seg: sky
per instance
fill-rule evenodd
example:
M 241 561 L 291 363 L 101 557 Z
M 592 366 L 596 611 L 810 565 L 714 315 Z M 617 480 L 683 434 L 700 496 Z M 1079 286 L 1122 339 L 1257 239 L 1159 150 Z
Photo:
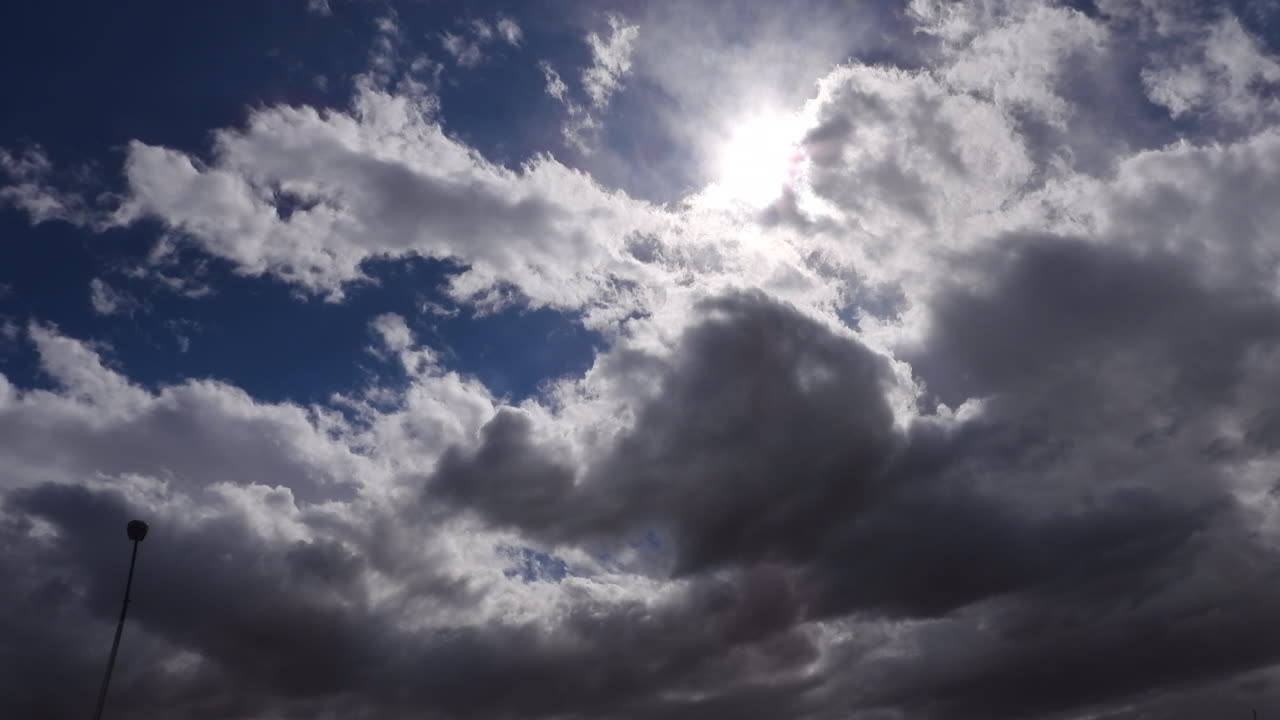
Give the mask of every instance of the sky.
M 795 0 L 788 3 L 355 0 L 0 4 L 0 717 L 87 717 L 97 696 L 129 566 L 128 519 L 148 522 L 105 716 L 123 720 L 686 720 L 1117 720 L 1280 717 L 1280 160 L 1280 2 L 1162 0 Z

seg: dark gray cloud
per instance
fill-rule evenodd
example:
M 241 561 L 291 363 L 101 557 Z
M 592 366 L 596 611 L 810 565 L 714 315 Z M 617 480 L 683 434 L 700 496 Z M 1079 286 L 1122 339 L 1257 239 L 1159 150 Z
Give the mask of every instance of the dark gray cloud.
M 358 579 L 377 556 L 376 539 L 351 533 L 351 548 L 335 542 L 268 543 L 235 519 L 167 521 L 157 517 L 143 549 L 131 610 L 129 634 L 113 686 L 112 709 L 115 717 L 230 717 L 273 711 L 284 717 L 474 717 L 585 716 L 680 715 L 682 703 L 656 702 L 658 694 L 685 688 L 700 695 L 699 706 L 740 705 L 738 694 L 774 695 L 777 688 L 753 685 L 749 677 L 812 660 L 816 651 L 792 626 L 786 579 L 762 570 L 725 579 L 698 578 L 663 601 L 601 604 L 584 598 L 553 624 L 517 623 L 414 631 L 396 626 L 405 609 L 373 606 Z M 15 581 L 3 604 L 7 644 L 4 707 L 29 711 L 31 716 L 74 715 L 90 705 L 119 599 L 126 543 L 105 543 L 135 511 L 118 494 L 46 484 L 8 495 L 7 510 L 25 519 L 6 525 L 3 567 Z M 431 577 L 419 558 L 417 585 L 439 611 L 480 601 L 461 583 Z M 34 546 L 27 536 L 35 520 L 46 522 L 57 533 L 55 542 Z M 184 668 L 169 662 L 176 650 L 190 665 Z
M 826 514 L 845 512 L 872 484 L 897 443 L 885 391 L 889 376 L 886 359 L 758 292 L 726 296 L 703 304 L 704 320 L 685 333 L 674 356 L 666 361 L 656 398 L 639 410 L 635 428 L 578 482 L 573 466 L 553 460 L 531 436 L 530 422 L 514 411 L 501 413 L 484 428 L 479 448 L 467 455 L 455 450 L 445 456 L 428 492 L 477 509 L 491 519 L 555 539 L 579 539 L 608 532 L 653 528 L 669 533 L 675 542 L 677 572 L 695 571 L 726 564 L 798 557 L 812 552 Z
M 1271 539 L 1256 526 L 1269 508 L 1242 501 L 1239 458 L 1267 455 L 1248 435 L 1228 441 L 1214 435 L 1233 419 L 1256 424 L 1248 387 L 1274 381 L 1275 369 L 1250 359 L 1275 350 L 1280 339 L 1280 309 L 1271 293 L 1245 284 L 1224 288 L 1206 286 L 1191 263 L 1072 240 L 1019 237 L 983 259 L 983 287 L 951 287 L 934 300 L 933 330 L 916 365 L 954 397 L 986 396 L 982 413 L 934 449 L 940 454 L 904 477 L 911 498 L 861 538 L 894 548 L 887 563 L 866 552 L 851 558 L 850 592 L 872 578 L 914 577 L 928 580 L 928 601 L 989 599 L 947 619 L 917 641 L 930 657 L 904 667 L 888 703 L 928 701 L 928 717 L 1023 717 L 1097 703 L 1145 702 L 1144 693 L 1197 686 L 1275 664 L 1280 646 L 1256 629 L 1276 623 L 1277 564 Z M 893 521 L 911 528 L 895 534 Z
M 1098 370 L 1129 371 L 1149 376 L 1168 371 L 1172 401 L 1228 402 L 1232 385 L 1239 381 L 1245 354 L 1253 347 L 1277 339 L 1280 328 L 1274 297 L 1267 287 L 1246 283 L 1226 288 L 1206 288 L 1189 261 L 1157 251 L 1145 252 L 1049 237 L 1009 237 L 987 252 L 966 259 L 956 270 L 988 287 L 951 287 L 934 300 L 934 333 L 915 366 L 943 401 L 956 404 L 966 398 L 1018 391 L 1023 384 L 1088 376 Z M 1092 376 L 1093 383 L 1123 382 L 1131 392 L 1144 388 L 1140 377 Z
M 1213 285 L 1188 261 L 1071 239 L 1012 236 L 937 292 L 931 328 L 914 361 L 924 381 L 951 400 L 984 396 L 980 412 L 961 421 L 926 415 L 900 427 L 887 399 L 895 384 L 889 361 L 850 336 L 760 293 L 734 293 L 706 302 L 670 357 L 638 356 L 609 367 L 659 378 L 628 431 L 584 468 L 541 435 L 536 418 L 516 409 L 495 414 L 474 443 L 447 452 L 419 503 L 387 516 L 368 510 L 337 522 L 314 507 L 302 515 L 328 539 L 266 542 L 247 516 L 182 516 L 154 521 L 113 706 L 122 717 L 233 717 L 270 708 L 284 717 L 829 717 L 839 708 L 873 717 L 1047 717 L 1070 708 L 1129 706 L 1153 693 L 1190 692 L 1264 670 L 1280 658 L 1280 643 L 1258 629 L 1276 622 L 1279 571 L 1261 521 L 1268 508 L 1245 503 L 1233 476 L 1240 460 L 1266 455 L 1270 414 L 1240 393 L 1276 380 L 1272 366 L 1254 360 L 1280 340 L 1280 307 L 1258 287 Z M 135 510 L 124 494 L 42 483 L 7 493 L 4 565 L 17 590 L 4 599 L 6 623 L 22 655 L 7 654 L 7 707 L 72 714 L 89 699 L 119 592 L 124 548 L 104 543 Z M 405 607 L 378 605 L 364 580 L 373 569 L 395 575 L 444 613 L 485 601 L 476 586 L 422 556 L 443 503 L 544 542 L 616 547 L 650 531 L 675 584 L 656 600 L 607 602 L 581 594 L 552 618 L 432 629 L 402 627 Z M 824 623 L 844 623 L 871 636 L 886 621 L 913 628 L 910 649 L 884 655 L 856 642 L 821 649 Z M 1242 412 L 1250 430 L 1221 441 L 1212 430 Z
M 1209 287 L 1187 261 L 1068 239 L 1020 236 L 967 261 L 982 269 L 980 286 L 956 283 L 938 292 L 931 331 L 916 360 L 926 382 L 949 401 L 985 397 L 982 412 L 960 423 L 922 417 L 905 431 L 895 430 L 886 399 L 886 362 L 857 342 L 760 295 L 733 295 L 707 304 L 706 319 L 686 332 L 655 397 L 639 411 L 635 428 L 595 467 L 580 474 L 540 453 L 527 418 L 500 414 L 486 431 L 476 452 L 451 456 L 431 488 L 497 522 L 562 542 L 648 527 L 669 531 L 677 574 L 769 567 L 787 580 L 786 622 L 846 616 L 917 618 L 949 629 L 920 634 L 915 655 L 854 704 L 917 705 L 926 717 L 1021 717 L 1227 678 L 1277 661 L 1280 644 L 1252 630 L 1276 621 L 1274 579 L 1280 568 L 1253 527 L 1259 509 L 1242 504 L 1233 481 L 1236 457 L 1263 454 L 1265 431 L 1245 435 L 1230 452 L 1215 444 L 1213 428 L 1237 413 L 1242 389 L 1275 371 L 1249 361 L 1280 342 L 1280 305 L 1259 287 Z M 1268 428 L 1265 410 L 1248 426 Z

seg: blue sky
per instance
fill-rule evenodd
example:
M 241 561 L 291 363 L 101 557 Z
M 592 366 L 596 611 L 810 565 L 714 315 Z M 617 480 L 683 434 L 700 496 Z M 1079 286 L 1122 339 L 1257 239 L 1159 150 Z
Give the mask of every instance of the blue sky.
M 233 268 L 193 255 L 180 261 L 205 266 L 213 293 L 195 300 L 158 289 L 154 283 L 129 279 L 127 270 L 144 261 L 160 231 L 154 225 L 123 229 L 98 237 L 56 222 L 32 228 L 21 213 L 9 211 L 3 216 L 3 236 L 24 239 L 4 244 L 1 311 L 11 322 L 48 321 L 87 339 L 111 346 L 119 366 L 141 382 L 156 383 L 192 376 L 226 379 L 265 399 L 321 401 L 331 392 L 356 390 L 390 368 L 368 353 L 368 319 L 386 311 L 414 317 L 415 327 L 452 355 L 452 366 L 481 376 L 495 392 L 521 399 L 536 392 L 540 381 L 585 370 L 596 337 L 576 323 L 573 313 L 519 309 L 477 319 L 421 317 L 422 304 L 442 301 L 437 289 L 448 272 L 447 262 L 412 262 L 371 268 L 370 278 L 341 305 L 297 297 L 289 286 L 263 278 L 237 278 Z M 200 155 L 208 151 L 211 128 L 241 124 L 251 108 L 283 102 L 341 109 L 348 101 L 354 77 L 362 71 L 387 8 L 370 4 L 339 5 L 335 15 L 312 12 L 296 3 L 244 7 L 245 16 L 212 6 L 174 6 L 158 3 L 128 14 L 108 7 L 77 9 L 78 22 L 67 25 L 61 5 L 15 8 L 9 28 L 23 28 L 5 48 L 7 65 L 40 55 L 40 73 L 15 75 L 0 133 L 18 146 L 38 145 L 76 169 L 92 168 L 92 192 L 117 192 L 124 145 L 135 138 Z M 440 87 L 446 127 L 488 158 L 514 167 L 536 152 L 559 149 L 555 103 L 540 90 L 541 73 L 528 59 L 554 49 L 553 56 L 579 60 L 583 44 L 560 28 L 548 28 Z M 436 33 L 464 29 L 470 20 L 495 16 L 497 10 L 469 4 L 411 4 L 393 9 L 416 52 L 440 52 Z M 90 283 L 97 279 L 137 300 L 137 307 L 103 317 L 90 303 Z M 28 348 L 6 347 L 3 370 L 27 383 L 42 383 Z M 296 352 L 313 359 L 299 368 Z
M 92 703 L 118 613 L 129 518 L 150 522 L 106 714 L 116 718 L 547 719 L 679 718 L 908 720 L 1267 717 L 1280 713 L 1280 641 L 1260 630 L 1280 622 L 1280 413 L 1280 210 L 1280 7 L 1274 1 L 1092 0 L 507 3 L 394 0 L 282 0 L 268 3 L 21 3 L 0 11 L 0 577 L 0 717 L 74 717 Z

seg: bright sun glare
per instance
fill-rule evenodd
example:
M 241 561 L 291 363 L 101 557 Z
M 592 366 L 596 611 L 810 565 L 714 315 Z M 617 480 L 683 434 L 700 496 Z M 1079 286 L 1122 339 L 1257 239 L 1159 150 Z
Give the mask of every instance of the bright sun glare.
M 799 122 L 797 118 L 779 114 L 760 114 L 746 119 L 735 126 L 724 140 L 716 157 L 717 168 L 715 188 L 724 200 L 746 204 L 755 207 L 764 207 L 779 197 L 798 171 L 802 155 L 799 146 Z

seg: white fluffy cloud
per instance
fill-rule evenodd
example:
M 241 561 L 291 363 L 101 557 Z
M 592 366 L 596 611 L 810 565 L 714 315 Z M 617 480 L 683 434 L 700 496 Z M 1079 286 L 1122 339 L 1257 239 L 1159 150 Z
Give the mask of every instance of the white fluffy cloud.
M 588 177 L 546 157 L 536 157 L 517 173 L 488 163 L 469 148 L 452 139 L 412 101 L 365 86 L 350 113 L 320 112 L 310 108 L 273 107 L 254 114 L 246 129 L 218 132 L 210 163 L 179 152 L 138 142 L 131 144 L 125 169 L 131 193 L 114 218 L 120 224 L 152 216 L 248 274 L 269 273 L 334 298 L 342 297 L 343 285 L 363 279 L 361 263 L 372 257 L 422 256 L 457 259 L 470 269 L 453 281 L 453 292 L 460 298 L 483 300 L 502 283 L 511 283 L 534 304 L 582 308 L 614 282 L 639 281 L 647 274 L 643 267 L 622 253 L 628 234 L 652 232 L 668 222 L 660 210 L 601 188 Z

